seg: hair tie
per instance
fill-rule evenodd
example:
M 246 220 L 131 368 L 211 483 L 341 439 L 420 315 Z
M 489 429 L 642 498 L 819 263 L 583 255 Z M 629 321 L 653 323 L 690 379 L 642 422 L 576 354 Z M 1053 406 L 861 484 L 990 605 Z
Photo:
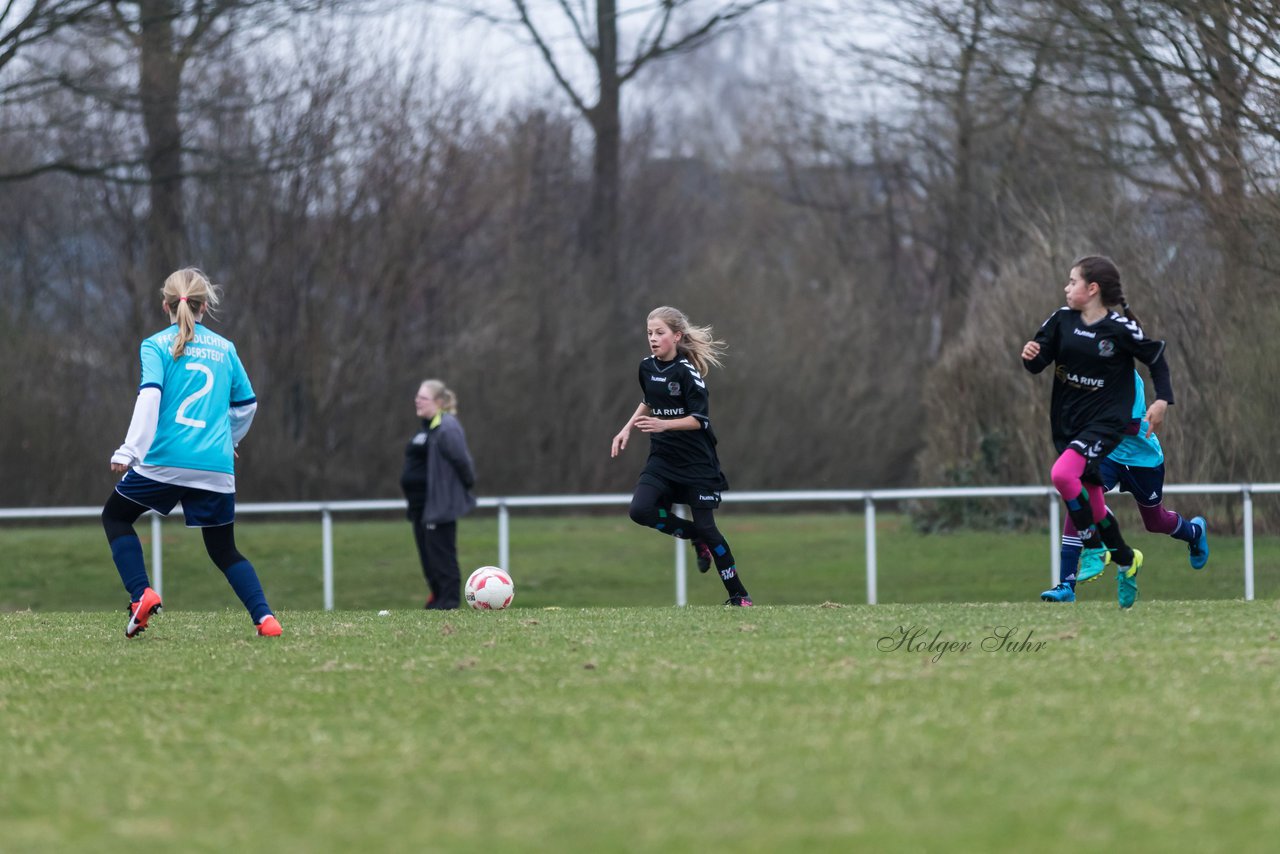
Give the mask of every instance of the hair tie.
M 1122 299 L 1121 304 L 1123 309 L 1127 311 L 1128 309 L 1129 311 L 1129 305 L 1126 300 Z
M 179 296 L 179 301 L 187 301 L 189 297 L 185 296 L 181 296 L 180 298 Z

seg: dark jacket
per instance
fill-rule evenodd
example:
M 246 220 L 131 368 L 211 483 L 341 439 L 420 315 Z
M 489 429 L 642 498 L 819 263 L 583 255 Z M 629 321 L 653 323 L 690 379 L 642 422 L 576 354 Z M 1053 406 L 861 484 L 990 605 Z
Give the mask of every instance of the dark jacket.
M 466 443 L 465 433 L 459 421 L 452 415 L 445 413 L 441 417 L 439 426 L 429 431 L 427 445 L 426 500 L 421 519 L 426 525 L 452 522 L 471 511 L 477 503 L 471 491 L 475 481 L 474 465 Z

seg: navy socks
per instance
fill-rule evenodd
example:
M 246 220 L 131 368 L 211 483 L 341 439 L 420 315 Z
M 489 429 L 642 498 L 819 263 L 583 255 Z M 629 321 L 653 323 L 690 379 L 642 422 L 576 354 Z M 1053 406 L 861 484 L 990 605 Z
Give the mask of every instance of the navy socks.
M 224 574 L 235 592 L 249 612 L 255 625 L 271 612 L 256 572 L 249 560 L 243 560 L 224 570 Z
M 128 591 L 132 602 L 137 602 L 149 585 L 140 538 L 133 534 L 118 537 L 110 543 L 112 557 L 124 586 Z
M 1195 541 L 1200 533 L 1199 526 L 1192 523 L 1179 515 L 1179 522 L 1178 527 L 1169 535 L 1174 538 L 1186 542 L 1191 543 Z
M 1061 543 L 1060 558 L 1060 581 L 1068 584 L 1074 591 L 1083 546 L 1078 538 L 1071 538 L 1064 536 Z

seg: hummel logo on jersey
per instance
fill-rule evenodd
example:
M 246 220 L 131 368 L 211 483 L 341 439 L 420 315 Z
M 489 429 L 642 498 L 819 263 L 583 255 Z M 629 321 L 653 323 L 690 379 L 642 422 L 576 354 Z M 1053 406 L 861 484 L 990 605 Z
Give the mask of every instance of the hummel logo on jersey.
M 1102 441 L 1096 441 L 1087 445 L 1082 441 L 1077 439 L 1070 442 L 1069 446 L 1077 450 L 1080 454 L 1088 459 L 1095 459 L 1101 455 L 1102 449 Z
M 1144 335 L 1140 326 L 1125 315 L 1118 312 L 1112 312 L 1110 316 L 1126 328 L 1132 335 L 1135 340 L 1140 341 L 1144 340 Z
M 1094 332 L 1077 328 L 1072 331 L 1076 335 L 1093 339 L 1096 338 L 1096 333 Z
M 701 375 L 697 368 L 690 362 L 688 360 L 682 359 L 680 363 L 686 366 L 696 385 L 701 388 L 706 388 L 705 382 L 702 381 Z
M 654 382 L 667 382 L 663 377 L 650 375 L 650 380 Z

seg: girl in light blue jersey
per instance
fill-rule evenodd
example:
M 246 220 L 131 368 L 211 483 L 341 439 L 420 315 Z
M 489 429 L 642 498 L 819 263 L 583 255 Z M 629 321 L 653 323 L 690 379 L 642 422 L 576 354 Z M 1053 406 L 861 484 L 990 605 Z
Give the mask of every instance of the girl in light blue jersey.
M 1163 450 L 1159 440 L 1146 420 L 1145 386 L 1140 374 L 1135 370 L 1135 395 L 1130 432 L 1098 466 L 1104 491 L 1117 487 L 1133 496 L 1147 531 L 1164 534 L 1187 543 L 1189 563 L 1193 569 L 1203 569 L 1208 560 L 1207 523 L 1201 515 L 1189 520 L 1163 505 L 1163 492 L 1165 471 Z M 1076 585 L 1101 576 L 1110 555 L 1101 549 L 1082 560 L 1082 540 L 1074 523 L 1069 516 L 1064 521 L 1060 550 L 1061 581 L 1058 586 L 1041 594 L 1044 601 L 1073 601 Z
M 181 501 L 187 526 L 201 528 L 207 553 L 222 572 L 250 614 L 260 636 L 279 636 L 283 630 L 270 609 L 253 565 L 236 550 L 233 527 L 235 503 L 234 448 L 249 430 L 257 406 L 254 392 L 232 342 L 202 325 L 204 314 L 218 305 L 218 291 L 201 271 L 189 267 L 171 274 L 163 284 L 163 305 L 172 325 L 141 342 L 141 383 L 126 441 L 111 457 L 111 471 L 125 474 L 104 506 L 102 520 L 114 562 L 131 599 L 126 638 L 138 636 L 162 605 L 160 595 L 149 586 L 141 544 L 132 525 L 147 508 L 166 516 Z

